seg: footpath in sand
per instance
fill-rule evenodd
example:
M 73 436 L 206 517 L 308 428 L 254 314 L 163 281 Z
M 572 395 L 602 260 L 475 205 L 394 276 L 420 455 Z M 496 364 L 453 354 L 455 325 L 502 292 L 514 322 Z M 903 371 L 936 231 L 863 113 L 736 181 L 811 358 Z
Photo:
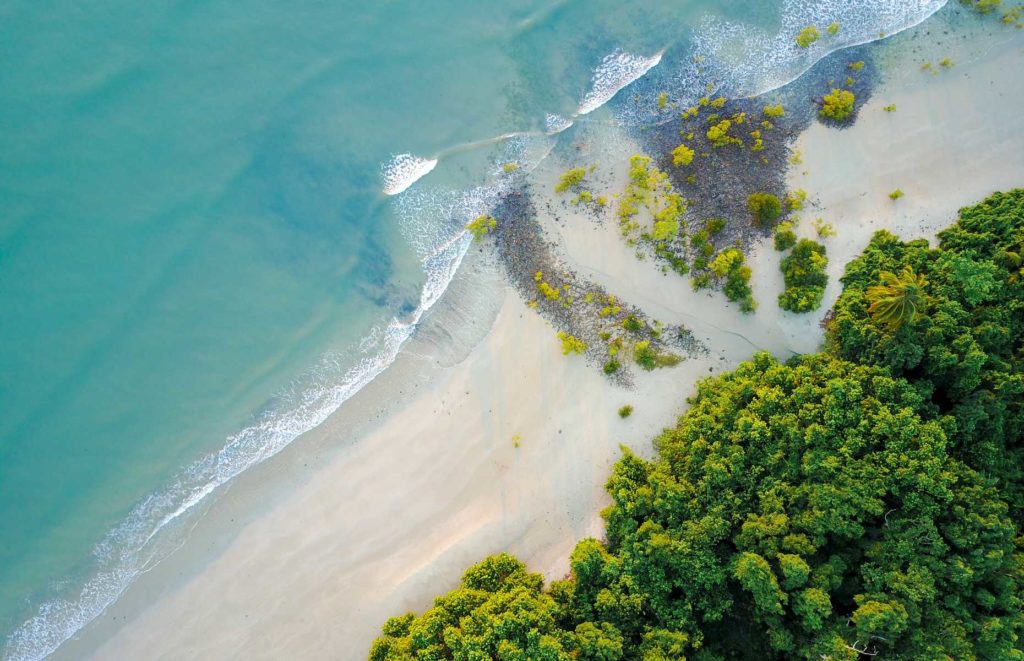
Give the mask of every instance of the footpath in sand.
M 700 376 L 732 366 L 760 347 L 782 354 L 816 350 L 821 338 L 820 319 L 836 297 L 844 264 L 861 250 L 875 230 L 888 228 L 907 238 L 931 235 L 952 221 L 959 207 L 978 201 L 992 191 L 1024 186 L 1023 41 L 1019 39 L 932 76 L 914 59 L 880 85 L 853 127 L 842 131 L 815 124 L 795 143 L 804 161 L 789 172 L 791 187 L 809 191 L 802 232 L 809 237 L 813 218 L 821 215 L 839 234 L 823 241 L 828 249 L 830 282 L 822 309 L 806 316 L 781 312 L 774 301 L 781 288 L 777 253 L 768 245 L 759 246 L 751 257 L 758 313 L 745 317 L 719 293 L 693 293 L 685 279 L 659 273 L 651 262 L 639 262 L 617 236 L 614 221 L 568 220 L 554 229 L 572 266 L 663 321 L 686 323 L 711 349 L 709 356 L 638 377 L 635 392 L 616 388 L 578 357 L 562 357 L 554 331 L 507 288 L 497 291 L 502 304 L 490 332 L 462 361 L 443 369 L 385 421 L 334 453 L 307 478 L 252 519 L 200 569 L 173 576 L 161 564 L 80 638 L 61 649 L 57 657 L 95 656 L 103 659 L 242 658 L 361 659 L 387 616 L 428 607 L 433 597 L 455 586 L 464 567 L 491 553 L 509 550 L 552 579 L 565 575 L 569 552 L 579 538 L 602 533 L 598 511 L 608 502 L 602 488 L 622 443 L 648 455 L 652 436 L 675 420 Z M 390 373 L 391 386 L 421 365 L 429 337 L 417 337 Z M 340 413 L 314 434 L 324 439 L 349 432 Z M 359 394 L 363 400 L 386 395 L 386 379 Z M 632 417 L 621 421 L 615 411 L 625 403 L 637 407 Z M 887 194 L 897 187 L 907 194 L 895 203 Z M 256 489 L 240 497 L 258 500 Z M 893 102 L 896 113 L 881 110 Z

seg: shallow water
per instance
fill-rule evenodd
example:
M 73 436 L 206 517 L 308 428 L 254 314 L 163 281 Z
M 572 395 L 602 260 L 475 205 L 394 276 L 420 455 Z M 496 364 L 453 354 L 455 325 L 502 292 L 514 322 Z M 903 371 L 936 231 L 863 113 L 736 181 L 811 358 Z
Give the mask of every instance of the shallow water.
M 4 656 L 31 658 L 46 654 L 98 613 L 144 568 L 176 545 L 183 518 L 220 485 L 314 426 L 389 363 L 421 313 L 438 299 L 467 246 L 460 226 L 489 205 L 508 182 L 500 164 L 516 160 L 526 168 L 545 156 L 572 122 L 657 121 L 656 90 L 682 102 L 708 88 L 747 94 L 785 83 L 831 49 L 872 39 L 923 19 L 943 2 L 872 0 L 850 7 L 839 1 L 525 2 L 499 8 L 487 3 L 151 2 L 104 0 L 85 4 L 9 2 L 0 11 L 0 300 L 0 510 L 6 527 L 0 547 L 0 633 L 11 636 Z M 790 33 L 811 21 L 823 26 L 835 19 L 844 26 L 839 38 L 800 53 L 790 46 Z M 647 85 L 625 87 L 646 72 Z

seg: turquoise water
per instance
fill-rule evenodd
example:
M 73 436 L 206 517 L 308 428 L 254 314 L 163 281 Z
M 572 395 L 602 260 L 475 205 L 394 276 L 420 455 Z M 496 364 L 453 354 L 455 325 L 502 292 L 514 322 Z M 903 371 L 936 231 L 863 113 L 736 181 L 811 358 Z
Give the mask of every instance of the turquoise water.
M 141 568 L 173 547 L 183 519 L 220 485 L 315 425 L 388 364 L 420 315 L 441 294 L 467 243 L 458 230 L 502 189 L 501 162 L 542 158 L 569 121 L 646 121 L 625 91 L 608 107 L 587 115 L 644 72 L 680 100 L 707 81 L 747 94 L 785 82 L 827 51 L 795 53 L 786 46 L 794 26 L 842 20 L 847 44 L 920 21 L 943 2 L 875 0 L 849 7 L 845 2 L 707 0 L 475 3 L 189 1 L 46 3 L 9 0 L 0 7 L 0 475 L 0 635 L 10 636 L 5 656 L 32 658 L 46 654 L 103 609 Z M 692 69 L 694 51 L 711 57 L 701 72 Z

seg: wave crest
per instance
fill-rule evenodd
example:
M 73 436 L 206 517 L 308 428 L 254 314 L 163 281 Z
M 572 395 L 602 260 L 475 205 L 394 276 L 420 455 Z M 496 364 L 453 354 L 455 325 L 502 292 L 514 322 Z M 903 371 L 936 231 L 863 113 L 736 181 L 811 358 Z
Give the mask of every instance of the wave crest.
M 405 153 L 394 156 L 387 164 L 382 167 L 381 174 L 384 183 L 383 192 L 388 195 L 396 195 L 404 191 L 415 182 L 433 170 L 438 163 L 438 159 L 429 159 Z
M 617 50 L 604 57 L 594 72 L 590 90 L 582 100 L 578 110 L 578 115 L 585 115 L 599 108 L 612 98 L 622 89 L 641 77 L 660 62 L 663 53 L 659 52 L 652 56 L 645 57 Z

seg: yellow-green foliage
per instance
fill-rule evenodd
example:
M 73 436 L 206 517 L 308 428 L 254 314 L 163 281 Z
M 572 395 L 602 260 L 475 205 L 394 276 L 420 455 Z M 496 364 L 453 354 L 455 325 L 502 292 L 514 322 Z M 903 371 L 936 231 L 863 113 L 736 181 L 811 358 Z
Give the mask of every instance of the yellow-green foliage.
M 579 193 L 571 202 L 575 205 L 582 203 L 589 203 L 593 201 L 593 197 L 591 192 L 584 190 Z
M 475 240 L 481 239 L 497 227 L 497 220 L 491 216 L 485 215 L 481 215 L 465 226 L 468 231 L 473 235 Z
M 814 223 L 814 227 L 818 236 L 824 238 L 835 236 L 837 232 L 831 223 L 827 223 L 821 218 L 817 218 Z
M 561 346 L 563 355 L 568 355 L 572 353 L 581 354 L 585 352 L 588 346 L 583 341 L 576 337 L 562 331 L 558 331 L 558 336 L 561 341 Z
M 502 168 L 505 173 L 511 173 L 517 171 L 519 167 L 518 163 L 514 162 L 508 162 L 504 164 L 503 163 Z
M 632 413 L 634 409 L 631 405 L 623 405 L 618 411 L 619 417 L 624 419 L 629 417 Z
M 709 268 L 719 277 L 725 276 L 738 263 L 742 263 L 744 259 L 743 253 L 736 248 L 731 248 L 722 252 L 709 264 Z
M 837 22 L 832 22 L 826 29 L 829 34 L 834 36 L 840 31 L 841 25 Z
M 664 91 L 658 94 L 657 101 L 657 105 L 659 110 L 665 109 L 668 104 L 668 93 Z
M 577 188 L 582 182 L 587 173 L 586 169 L 582 167 L 578 167 L 566 171 L 561 174 L 558 182 L 555 188 L 555 192 L 561 193 L 571 189 Z
M 820 38 L 820 33 L 816 27 L 812 25 L 804 28 L 798 33 L 795 39 L 796 44 L 805 49 Z
M 775 118 L 783 116 L 785 112 L 783 105 L 779 104 L 772 105 L 766 105 L 763 110 L 764 116 L 770 118 Z
M 784 251 L 794 246 L 798 240 L 794 230 L 794 226 L 792 222 L 782 222 L 774 229 L 773 238 L 774 248 L 779 251 Z
M 889 193 L 889 198 L 894 201 L 904 196 L 904 192 L 898 188 Z
M 890 330 L 896 330 L 905 323 L 913 321 L 927 303 L 927 296 L 923 293 L 928 282 L 924 276 L 915 274 L 909 266 L 905 266 L 899 275 L 885 271 L 879 272 L 879 277 L 883 284 L 868 287 L 865 293 L 865 298 L 869 303 L 868 312 L 877 323 L 886 325 Z
M 737 144 L 742 145 L 742 141 L 738 138 L 729 135 L 728 133 L 733 123 L 730 119 L 724 119 L 709 128 L 705 134 L 714 147 L 723 147 L 732 144 Z
M 684 144 L 680 144 L 676 148 L 672 150 L 673 164 L 677 166 L 686 166 L 691 164 L 694 158 L 695 151 Z
M 796 189 L 789 193 L 785 199 L 786 206 L 791 210 L 802 210 L 807 197 L 807 192 L 802 189 Z
M 686 208 L 683 198 L 674 191 L 666 173 L 650 165 L 651 158 L 636 154 L 630 161 L 630 180 L 620 200 L 620 206 L 618 211 L 622 234 L 627 237 L 639 230 L 639 225 L 633 220 L 642 205 L 652 213 L 654 223 L 651 232 L 642 236 L 660 243 L 673 239 L 678 233 L 682 216 Z
M 896 110 L 896 104 L 889 104 L 891 105 L 884 106 L 883 109 L 886 112 L 895 112 Z
M 560 293 L 558 289 L 553 287 L 543 280 L 537 284 L 537 287 L 543 296 L 549 300 L 558 300 L 560 297 Z
M 725 105 L 726 101 L 725 97 L 721 97 L 721 96 L 709 102 L 710 107 L 721 109 Z
M 966 4 L 984 14 L 987 14 L 997 8 L 1001 5 L 1001 0 L 961 0 Z
M 865 61 L 861 60 L 862 61 L 857 61 L 849 63 L 848 66 L 852 71 L 858 72 L 862 70 L 865 65 Z
M 945 68 L 949 68 L 953 66 L 953 62 L 950 58 L 946 57 L 947 58 L 944 58 L 939 62 L 940 66 L 944 67 Z
M 839 121 L 843 121 L 849 118 L 853 112 L 855 100 L 855 96 L 852 91 L 833 88 L 831 92 L 823 97 L 823 105 L 819 113 L 824 117 Z
M 752 312 L 757 308 L 752 296 L 752 291 L 748 283 L 751 276 L 751 270 L 745 263 L 744 254 L 739 249 L 730 248 L 721 252 L 709 265 L 709 269 L 719 278 L 726 278 L 723 290 L 729 300 L 740 302 L 742 312 Z

